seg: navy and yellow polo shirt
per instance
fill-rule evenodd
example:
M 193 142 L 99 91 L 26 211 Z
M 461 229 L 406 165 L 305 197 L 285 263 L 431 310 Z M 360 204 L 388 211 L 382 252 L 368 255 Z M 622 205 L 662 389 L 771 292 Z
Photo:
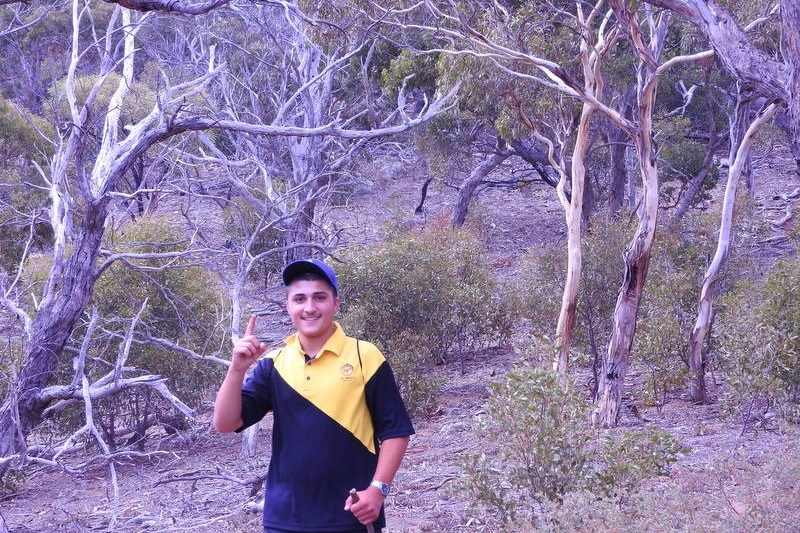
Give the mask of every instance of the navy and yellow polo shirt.
M 350 488 L 363 489 L 369 485 L 376 468 L 380 442 L 386 439 L 411 436 L 414 431 L 388 362 L 373 344 L 346 336 L 337 323 L 335 331 L 315 359 L 307 361 L 295 333 L 287 339 L 283 348 L 271 352 L 258 362 L 242 389 L 242 426 L 239 431 L 257 422 L 269 411 L 273 412 L 272 454 L 266 482 L 263 524 L 267 527 L 292 531 L 329 532 L 358 530 L 363 527 L 350 512 L 342 510 Z M 383 508 L 375 527 L 386 527 Z

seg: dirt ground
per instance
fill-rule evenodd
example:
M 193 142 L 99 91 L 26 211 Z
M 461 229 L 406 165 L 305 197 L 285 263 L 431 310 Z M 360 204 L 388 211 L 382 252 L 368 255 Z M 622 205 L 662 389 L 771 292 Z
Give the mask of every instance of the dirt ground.
M 99 531 L 132 532 L 260 532 L 260 515 L 255 505 L 260 478 L 266 473 L 270 444 L 270 418 L 262 423 L 255 457 L 248 457 L 241 449 L 242 436 L 217 434 L 209 427 L 210 404 L 190 431 L 170 436 L 156 429 L 149 435 L 147 456 L 120 460 L 113 473 L 103 464 L 94 464 L 78 473 L 35 466 L 17 485 L 17 491 L 0 502 L 0 515 L 11 533 L 49 532 L 56 533 Z M 516 359 L 512 347 L 498 347 L 478 352 L 464 362 L 445 364 L 435 369 L 444 384 L 435 416 L 415 421 L 416 433 L 387 503 L 388 533 L 457 532 L 489 532 L 480 510 L 454 489 L 458 473 L 457 458 L 481 449 L 470 430 L 475 418 L 481 415 L 489 384 L 509 369 Z M 752 459 L 753 465 L 798 448 L 798 434 L 764 431 L 744 433 L 737 420 L 720 418 L 719 406 L 694 406 L 677 395 L 660 410 L 639 406 L 643 418 L 673 433 L 689 450 L 672 469 L 671 481 L 705 477 L 709 468 L 735 455 Z M 541 184 L 517 193 L 510 202 L 509 191 L 485 191 L 473 208 L 475 214 L 488 219 L 490 253 L 499 274 L 512 267 L 517 255 L 529 247 L 563 235 L 563 216 L 551 190 Z M 385 211 L 411 212 L 418 201 L 417 186 L 401 175 L 386 183 L 385 203 L 379 204 L 368 194 L 348 206 L 347 222 L 355 239 L 379 239 L 374 221 Z M 453 193 L 444 187 L 432 187 L 423 216 L 408 215 L 406 224 L 417 225 L 449 207 Z M 780 190 L 761 191 L 758 201 L 769 204 L 776 195 L 788 193 L 798 185 L 796 176 L 778 184 Z M 776 169 L 774 160 L 763 162 L 761 173 L 794 176 L 791 167 Z M 622 425 L 645 424 L 626 410 L 623 414 Z M 113 501 L 114 482 L 119 486 L 119 500 Z M 70 461 L 76 466 L 84 459 L 77 457 Z
M 216 434 L 210 427 L 207 411 L 193 430 L 182 437 L 153 434 L 151 438 L 159 452 L 145 459 L 123 461 L 115 469 L 120 492 L 117 510 L 110 500 L 112 481 L 106 468 L 99 464 L 78 475 L 37 467 L 15 497 L 2 501 L 2 514 L 11 533 L 81 533 L 91 531 L 140 532 L 259 532 L 260 515 L 254 504 L 255 477 L 265 474 L 269 455 L 270 419 L 264 421 L 258 435 L 257 456 L 251 459 L 242 451 L 241 436 Z M 437 370 L 445 381 L 436 416 L 415 421 L 416 433 L 387 503 L 388 533 L 459 532 L 492 532 L 484 523 L 483 514 L 455 490 L 458 457 L 478 452 L 482 444 L 474 440 L 470 429 L 475 417 L 481 415 L 487 384 L 509 369 L 515 357 L 506 349 L 488 349 L 467 360 L 462 374 L 460 364 L 443 366 Z M 642 417 L 674 434 L 689 451 L 673 467 L 667 482 L 671 484 L 706 477 L 709 469 L 735 455 L 753 464 L 762 464 L 769 458 L 797 452 L 798 435 L 764 432 L 741 434 L 742 427 L 733 420 L 721 420 L 716 406 L 693 406 L 677 398 L 669 402 L 659 414 L 655 409 L 641 408 Z M 644 424 L 626 410 L 621 424 L 630 426 Z M 110 523 L 116 513 L 116 524 Z

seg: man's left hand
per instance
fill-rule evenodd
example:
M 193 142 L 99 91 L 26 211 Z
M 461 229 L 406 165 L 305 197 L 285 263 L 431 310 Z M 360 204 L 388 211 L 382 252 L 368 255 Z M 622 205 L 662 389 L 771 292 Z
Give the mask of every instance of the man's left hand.
M 384 499 L 383 495 L 375 488 L 369 487 L 362 491 L 358 491 L 355 498 L 349 496 L 346 501 L 344 509 L 353 513 L 356 518 L 364 525 L 373 524 L 378 518 Z

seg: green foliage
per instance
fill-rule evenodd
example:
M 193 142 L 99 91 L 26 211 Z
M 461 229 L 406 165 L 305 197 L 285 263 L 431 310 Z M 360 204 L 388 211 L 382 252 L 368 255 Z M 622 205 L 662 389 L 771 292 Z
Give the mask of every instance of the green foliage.
M 44 141 L 39 132 L 47 136 L 53 129 L 40 118 L 21 110 L 10 102 L 0 97 L 0 249 L 4 250 L 0 258 L 0 268 L 12 273 L 17 271 L 21 257 L 29 240 L 32 250 L 42 250 L 52 237 L 52 231 L 42 211 L 48 200 L 46 188 L 37 186 L 41 180 L 31 162 L 44 163 L 45 157 L 52 151 L 52 147 Z
M 130 319 L 138 313 L 146 299 L 147 303 L 136 329 L 135 340 L 131 347 L 127 364 L 143 371 L 162 376 L 173 393 L 191 407 L 198 407 L 218 385 L 219 373 L 215 365 L 188 357 L 147 341 L 148 337 L 160 338 L 190 349 L 201 355 L 218 351 L 225 339 L 223 330 L 219 326 L 228 307 L 208 269 L 182 263 L 174 258 L 135 260 L 138 269 L 116 262 L 99 277 L 94 286 L 93 304 L 104 321 L 103 329 L 110 337 L 98 335 L 92 346 L 93 357 L 86 370 L 92 380 L 107 373 L 119 350 L 119 341 L 125 334 L 130 324 Z M 162 398 L 147 388 L 131 388 L 113 397 L 98 401 L 95 414 L 109 441 L 114 442 L 114 431 L 122 427 L 135 427 L 141 433 L 156 420 L 174 425 L 182 421 Z M 143 218 L 110 236 L 107 245 L 110 251 L 146 254 L 180 251 L 183 240 L 181 230 L 162 218 Z M 79 421 L 81 416 L 68 412 L 66 422 L 73 415 Z M 70 376 L 71 370 L 66 368 L 61 371 Z
M 679 454 L 689 452 L 687 448 L 682 447 L 673 435 L 655 426 L 649 426 L 640 431 L 630 431 L 621 429 L 616 433 L 607 433 L 603 438 L 603 451 L 600 459 L 602 466 L 596 473 L 599 487 L 607 496 L 627 494 L 635 490 L 643 480 L 656 476 L 669 476 L 670 466 L 676 462 Z
M 593 218 L 583 239 L 583 254 L 580 293 L 573 342 L 573 351 L 591 354 L 593 359 L 599 359 L 604 347 L 610 339 L 613 312 L 618 288 L 621 282 L 622 254 L 631 230 L 631 222 L 624 218 L 609 220 L 599 215 Z M 521 300 L 516 301 L 517 312 L 529 318 L 533 333 L 539 336 L 551 336 L 555 330 L 560 308 L 567 263 L 563 243 L 530 250 L 518 262 L 515 278 Z
M 522 363 L 509 373 L 504 382 L 492 384 L 490 398 L 486 408 L 487 416 L 478 429 L 478 441 L 484 443 L 488 449 L 499 447 L 499 457 L 485 455 L 468 457 L 465 466 L 465 490 L 477 501 L 496 507 L 504 521 L 514 520 L 526 502 L 539 502 L 559 499 L 568 491 L 588 485 L 591 476 L 589 443 L 592 435 L 588 422 L 588 404 L 573 393 L 571 389 L 560 384 L 558 375 L 553 372 Z
M 336 268 L 341 287 L 343 327 L 349 334 L 372 341 L 381 347 L 392 365 L 409 410 L 416 415 L 431 413 L 439 388 L 439 382 L 431 376 L 430 368 L 437 362 L 453 357 L 462 357 L 482 344 L 503 342 L 510 333 L 512 319 L 490 276 L 482 243 L 474 231 L 466 229 L 453 230 L 443 221 L 437 221 L 433 226 L 417 231 L 395 234 L 379 245 L 364 246 L 344 251 L 341 255 L 344 263 Z
M 722 400 L 731 412 L 742 412 L 744 425 L 754 422 L 769 424 L 776 415 L 786 420 L 800 422 L 800 260 L 793 258 L 777 263 L 764 283 L 752 285 L 735 300 L 728 305 L 735 310 L 720 320 L 720 356 L 727 380 Z
M 28 113 L 23 114 L 18 108 L 9 101 L 0 96 L 0 167 L 4 168 L 19 167 L 21 163 L 27 164 L 30 159 L 42 163 L 45 155 L 49 154 L 52 150 L 51 146 L 43 140 L 37 129 L 45 135 L 52 133 L 52 127 L 39 117 Z
M 253 266 L 248 274 L 248 279 L 254 282 L 260 282 L 266 285 L 270 273 L 280 273 L 283 266 L 282 254 L 268 252 L 279 249 L 283 244 L 283 237 L 279 228 L 275 227 L 263 228 L 253 237 L 252 236 L 263 223 L 262 217 L 257 213 L 241 198 L 235 198 L 223 209 L 223 232 L 233 249 L 240 250 L 247 247 L 250 257 L 261 257 Z M 231 263 L 230 268 L 236 270 L 237 266 Z M 232 262 L 236 257 L 230 257 Z
M 437 407 L 436 401 L 442 386 L 441 380 L 435 377 L 432 371 L 433 362 L 432 348 L 426 338 L 409 331 L 404 331 L 387 341 L 381 348 L 389 360 L 405 404 L 410 415 L 415 418 L 431 415 L 436 411 Z
M 645 377 L 645 387 L 642 393 L 644 403 L 662 408 L 666 401 L 667 393 L 685 387 L 689 378 L 687 353 L 689 336 L 696 317 L 700 287 L 704 270 L 704 244 L 714 241 L 704 239 L 702 234 L 694 234 L 686 227 L 692 224 L 687 218 L 685 226 L 660 227 L 653 251 L 646 288 L 639 312 L 634 348 L 637 357 L 636 364 L 642 364 L 647 370 Z
M 47 191 L 32 185 L 33 181 L 28 179 L 33 170 L 27 167 L 21 168 L 16 167 L 3 169 L 0 166 L 0 247 L 4 251 L 0 256 L 0 268 L 12 273 L 17 271 L 25 249 L 30 239 L 30 252 L 43 252 L 52 239 L 52 229 L 47 219 L 41 216 L 42 211 L 47 204 Z
M 461 461 L 463 475 L 458 488 L 503 523 L 535 523 L 543 510 L 552 502 L 559 503 L 570 493 L 586 490 L 620 497 L 637 488 L 643 480 L 656 475 L 668 475 L 668 468 L 682 451 L 675 438 L 658 428 L 648 428 L 643 431 L 621 430 L 598 435 L 588 422 L 589 403 L 578 395 L 571 385 L 562 383 L 559 376 L 551 370 L 539 368 L 523 361 L 511 371 L 503 382 L 493 384 L 485 416 L 476 431 L 476 439 L 486 451 L 478 455 L 466 455 Z
M 110 101 L 118 87 L 121 80 L 121 76 L 113 72 L 103 79 L 98 75 L 83 75 L 75 77 L 75 94 L 78 107 L 85 105 L 90 94 L 96 85 L 100 82 L 100 86 L 93 108 L 96 113 L 96 126 L 101 126 Z M 122 124 L 131 124 L 140 120 L 150 112 L 155 104 L 157 96 L 152 89 L 139 82 L 133 82 L 120 107 Z M 54 110 L 56 118 L 60 120 L 70 120 L 69 104 L 65 95 L 66 79 L 60 79 L 51 90 L 51 96 L 57 104 Z
M 437 66 L 439 61 L 438 54 L 432 54 L 416 55 L 407 49 L 403 49 L 394 59 L 389 61 L 387 66 L 381 72 L 381 79 L 384 90 L 388 92 L 390 100 L 394 103 L 401 88 L 405 82 L 407 93 L 417 88 L 431 95 L 437 86 L 438 73 Z
M 349 331 L 383 345 L 407 331 L 429 340 L 431 352 L 443 360 L 453 355 L 462 355 L 487 342 L 502 342 L 510 332 L 512 321 L 491 278 L 483 244 L 475 231 L 468 229 L 453 229 L 442 219 L 424 229 L 391 236 L 381 245 L 353 248 L 343 253 L 344 265 L 338 268 L 342 283 L 343 310 Z
M 662 185 L 660 190 L 662 203 L 671 204 L 676 202 L 687 183 L 700 173 L 703 169 L 708 148 L 707 144 L 693 140 L 687 135 L 691 132 L 692 126 L 690 120 L 682 116 L 676 116 L 659 121 L 658 128 L 659 158 L 661 163 L 659 172 Z M 692 205 L 698 205 L 710 199 L 710 193 L 716 186 L 719 179 L 719 169 L 713 162 L 701 184 Z

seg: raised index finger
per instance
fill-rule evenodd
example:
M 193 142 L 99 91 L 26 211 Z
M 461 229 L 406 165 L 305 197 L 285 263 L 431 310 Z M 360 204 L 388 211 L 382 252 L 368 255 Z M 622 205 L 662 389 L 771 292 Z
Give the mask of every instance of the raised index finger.
M 245 332 L 245 336 L 249 336 L 253 335 L 257 318 L 257 315 L 253 314 L 250 318 L 247 326 Z

